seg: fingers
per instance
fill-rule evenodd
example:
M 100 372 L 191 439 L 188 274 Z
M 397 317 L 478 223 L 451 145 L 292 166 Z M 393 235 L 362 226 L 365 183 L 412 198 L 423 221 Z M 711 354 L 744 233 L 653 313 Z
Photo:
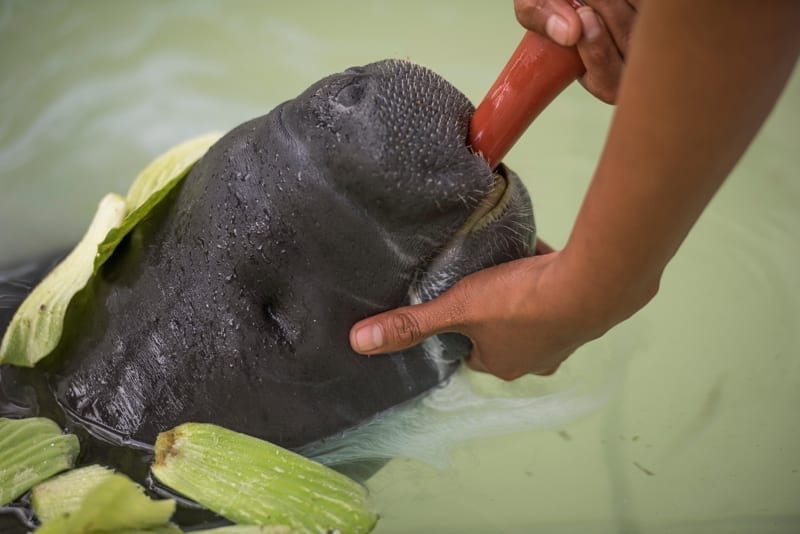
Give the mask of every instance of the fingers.
M 577 12 L 582 22 L 582 35 L 577 44 L 577 49 L 586 68 L 586 73 L 580 80 L 583 86 L 591 93 L 605 102 L 611 104 L 615 103 L 630 39 L 636 16 L 636 3 L 622 0 L 586 0 L 587 6 L 579 8 Z
M 615 45 L 623 57 L 627 54 L 628 45 L 639 1 L 629 0 L 514 0 L 516 16 L 521 25 L 538 33 L 549 36 L 552 40 L 564 46 L 572 46 L 577 44 L 581 36 L 583 23 L 576 14 L 576 8 L 580 11 L 580 6 L 591 6 L 602 20 Z
M 628 56 L 628 45 L 631 39 L 631 33 L 633 30 L 633 22 L 636 17 L 636 8 L 633 2 L 618 0 L 588 0 L 588 3 L 600 17 L 614 40 L 614 44 L 622 57 Z
M 607 103 L 612 104 L 616 101 L 616 97 L 624 65 L 624 59 L 604 22 L 590 6 L 578 8 L 577 13 L 583 23 L 583 33 L 577 44 L 577 50 L 586 68 L 586 73 L 581 77 L 580 81 L 587 90 L 598 98 Z
M 574 9 L 567 0 L 515 0 L 515 11 L 517 18 L 521 25 L 538 33 L 549 36 L 553 41 L 564 46 L 574 46 L 578 41 L 581 34 L 581 21 Z
M 350 332 L 350 343 L 354 351 L 367 355 L 399 351 L 414 346 L 429 337 L 447 331 L 458 332 L 464 316 L 463 291 L 459 290 L 458 285 L 436 299 L 422 304 L 395 309 L 366 319 L 354 325 Z
M 468 367 L 474 371 L 490 374 L 507 381 L 512 381 L 528 374 L 532 374 L 540 376 L 551 376 L 559 369 L 560 363 L 545 366 L 540 369 L 527 370 L 514 366 L 503 366 L 500 359 L 500 365 L 494 363 L 488 363 L 484 361 L 484 357 L 479 349 L 474 348 L 465 362 Z M 493 361 L 487 358 L 489 362 Z
M 638 0 L 515 0 L 515 10 L 518 21 L 527 28 L 550 37 L 553 41 L 566 46 L 576 45 L 587 72 L 580 79 L 583 86 L 592 94 L 609 104 L 615 103 L 631 35 L 635 23 Z
M 503 380 L 512 381 L 529 373 L 524 370 L 517 367 L 502 365 L 502 360 L 499 365 L 491 360 L 485 362 L 479 350 L 474 348 L 465 362 L 469 368 L 475 371 L 491 374 Z

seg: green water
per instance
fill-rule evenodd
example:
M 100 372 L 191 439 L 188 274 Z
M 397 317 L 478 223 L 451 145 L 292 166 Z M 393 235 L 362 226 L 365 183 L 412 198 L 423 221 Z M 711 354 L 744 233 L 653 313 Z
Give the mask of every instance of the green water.
M 800 312 L 800 176 L 800 77 L 796 76 L 756 142 L 710 206 L 667 271 L 660 294 L 631 324 L 575 355 L 552 383 L 608 360 L 622 361 L 612 399 L 602 408 L 566 426 L 470 441 L 454 450 L 449 469 L 439 470 L 409 458 L 394 460 L 368 483 L 382 518 L 377 532 L 800 532 Z M 452 1 L 448 2 L 84 2 L 0 2 L 0 264 L 76 241 L 105 191 L 124 192 L 136 172 L 157 153 L 183 139 L 211 130 L 227 129 L 291 97 L 325 74 L 386 57 L 408 58 L 435 69 L 477 102 L 483 95 L 521 35 L 509 3 Z M 600 149 L 612 110 L 574 87 L 561 96 L 539 119 L 505 161 L 523 176 L 532 194 L 542 235 L 555 246 L 564 243 Z

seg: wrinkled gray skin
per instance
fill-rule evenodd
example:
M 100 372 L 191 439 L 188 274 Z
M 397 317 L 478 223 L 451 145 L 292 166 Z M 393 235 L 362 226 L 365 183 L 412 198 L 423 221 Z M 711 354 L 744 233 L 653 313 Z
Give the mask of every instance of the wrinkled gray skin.
M 52 381 L 58 400 L 74 416 L 126 438 L 152 443 L 157 433 L 186 421 L 207 421 L 291 447 L 301 446 L 350 427 L 387 408 L 425 392 L 451 373 L 470 348 L 467 339 L 451 334 L 398 354 L 368 358 L 356 355 L 349 347 L 348 331 L 356 321 L 382 311 L 435 296 L 469 272 L 531 254 L 534 233 L 530 201 L 517 176 L 503 168 L 509 187 L 501 207 L 471 230 L 464 226 L 475 210 L 486 211 L 496 181 L 486 163 L 465 146 L 472 105 L 457 90 L 431 71 L 406 62 L 384 61 L 329 76 L 266 115 L 240 125 L 215 144 L 167 201 L 124 242 L 93 285 L 88 304 L 67 322 L 77 334 L 63 342 L 54 360 L 68 363 L 55 369 Z

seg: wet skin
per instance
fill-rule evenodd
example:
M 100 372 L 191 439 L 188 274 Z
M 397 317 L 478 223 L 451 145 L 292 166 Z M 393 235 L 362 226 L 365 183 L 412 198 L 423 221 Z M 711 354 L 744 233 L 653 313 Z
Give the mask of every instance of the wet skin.
M 448 376 L 468 353 L 470 341 L 453 333 L 395 355 L 367 358 L 353 354 L 348 341 L 349 328 L 360 319 L 397 306 L 434 297 L 471 271 L 532 254 L 534 231 L 530 201 L 517 176 L 501 166 L 497 175 L 465 145 L 472 108 L 467 99 L 435 73 L 407 62 L 384 61 L 329 76 L 266 115 L 240 125 L 215 144 L 165 202 L 126 238 L 66 319 L 68 334 L 40 371 L 69 419 L 116 437 L 151 443 L 159 432 L 186 421 L 211 422 L 289 447 L 297 447 L 345 430 L 390 407 L 424 393 Z M 25 292 L 0 277 L 0 332 Z M 50 265 L 30 266 L 29 283 L 41 276 Z

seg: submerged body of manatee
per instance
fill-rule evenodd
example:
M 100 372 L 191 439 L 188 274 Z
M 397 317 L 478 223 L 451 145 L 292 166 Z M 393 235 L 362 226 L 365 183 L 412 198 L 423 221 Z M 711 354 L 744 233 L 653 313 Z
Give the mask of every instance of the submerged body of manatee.
M 469 351 L 468 339 L 451 334 L 400 353 L 370 358 L 359 357 L 349 348 L 348 331 L 356 321 L 384 310 L 433 298 L 468 273 L 533 253 L 534 229 L 530 201 L 519 179 L 502 166 L 496 173 L 465 144 L 473 106 L 454 87 L 427 69 L 403 61 L 384 61 L 329 76 L 267 114 L 238 126 L 213 145 L 176 188 L 125 236 L 68 309 L 56 349 L 32 369 L 0 366 L 0 417 L 46 416 L 83 438 L 82 463 L 101 462 L 144 481 L 148 449 L 158 433 L 188 421 L 213 423 L 290 448 L 307 446 L 365 422 L 382 412 L 426 392 L 447 378 Z M 19 303 L 55 263 L 56 256 L 5 271 L 1 283 L 0 333 L 6 329 Z

